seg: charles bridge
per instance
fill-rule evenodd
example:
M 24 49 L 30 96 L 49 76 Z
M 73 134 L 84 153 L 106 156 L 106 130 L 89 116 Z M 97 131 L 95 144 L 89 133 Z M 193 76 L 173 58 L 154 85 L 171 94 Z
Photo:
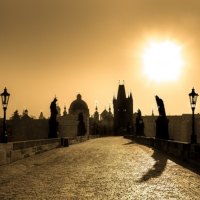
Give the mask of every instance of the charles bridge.
M 1 94 L 4 111 L 3 130 L 1 135 L 0 152 L 0 199 L 200 199 L 200 172 L 199 168 L 200 164 L 200 131 L 199 127 L 200 119 L 199 115 L 194 116 L 194 111 L 198 94 L 195 93 L 193 88 L 189 95 L 191 100 L 192 116 L 192 121 L 190 115 L 174 116 L 166 116 L 163 100 L 156 95 L 159 116 L 146 116 L 142 117 L 140 109 L 134 117 L 133 112 L 132 95 L 126 98 L 124 85 L 119 85 L 119 99 L 114 99 L 114 109 L 115 113 L 114 118 L 109 107 L 109 113 L 104 109 L 101 122 L 98 115 L 97 108 L 93 118 L 89 118 L 89 110 L 87 105 L 82 99 L 80 94 L 77 95 L 77 99 L 72 102 L 69 110 L 69 114 L 64 110 L 63 116 L 57 115 L 59 110 L 56 105 L 56 97 L 52 102 L 50 107 L 51 111 L 51 115 L 49 119 L 34 119 L 28 116 L 28 111 L 25 112 L 23 116 L 19 116 L 16 110 L 13 116 L 8 122 L 8 127 L 6 127 L 6 110 L 10 94 L 6 90 Z M 124 102 L 128 103 L 126 109 L 120 104 Z M 105 136 L 106 128 L 109 130 Z M 192 132 L 189 130 L 192 124 Z

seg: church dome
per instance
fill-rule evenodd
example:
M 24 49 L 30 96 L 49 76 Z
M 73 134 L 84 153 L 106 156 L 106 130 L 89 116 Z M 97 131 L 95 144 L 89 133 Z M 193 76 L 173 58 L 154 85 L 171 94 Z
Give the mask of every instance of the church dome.
M 89 111 L 88 106 L 86 102 L 82 100 L 82 97 L 79 93 L 77 96 L 77 99 L 72 102 L 69 109 L 69 113 L 77 113 L 75 112 L 80 111 L 85 112 L 89 114 Z

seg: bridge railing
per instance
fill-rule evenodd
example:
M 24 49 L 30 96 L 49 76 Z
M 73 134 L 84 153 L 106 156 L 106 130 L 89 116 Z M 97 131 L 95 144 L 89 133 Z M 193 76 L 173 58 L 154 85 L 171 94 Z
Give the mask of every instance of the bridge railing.
M 179 141 L 169 140 L 158 139 L 153 137 L 137 136 L 124 136 L 125 138 L 134 140 L 135 141 L 140 144 L 146 145 L 155 149 L 157 149 L 163 152 L 168 155 L 176 158 L 180 160 L 187 161 L 185 162 L 191 163 L 199 167 L 200 165 L 200 144 L 192 144 L 188 142 L 183 142 Z
M 93 135 L 91 136 L 80 136 L 73 138 L 55 138 L 47 139 L 31 140 L 14 142 L 4 143 L 0 143 L 0 165 L 8 164 L 24 158 L 32 156 L 58 147 L 67 147 L 70 145 L 75 144 L 86 141 L 87 140 L 99 137 L 98 135 L 94 136 Z

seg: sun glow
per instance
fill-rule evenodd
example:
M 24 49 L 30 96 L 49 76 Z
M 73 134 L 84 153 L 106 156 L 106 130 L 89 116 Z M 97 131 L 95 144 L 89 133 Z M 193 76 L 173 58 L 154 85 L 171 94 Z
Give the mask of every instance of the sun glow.
M 182 48 L 175 43 L 171 41 L 167 40 L 161 42 L 151 41 L 148 46 L 145 50 L 142 57 L 143 62 L 144 72 L 151 80 L 158 82 L 174 81 L 178 79 L 181 73 L 183 65 L 183 59 L 181 54 Z

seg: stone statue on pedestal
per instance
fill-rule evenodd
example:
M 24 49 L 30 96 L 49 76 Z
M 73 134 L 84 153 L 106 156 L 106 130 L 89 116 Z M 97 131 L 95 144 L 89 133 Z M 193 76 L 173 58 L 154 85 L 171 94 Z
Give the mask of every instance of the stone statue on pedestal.
M 135 123 L 136 127 L 136 136 L 144 136 L 144 123 L 142 117 L 141 111 L 139 108 L 137 113 L 136 120 L 136 125 Z
M 51 102 L 50 107 L 51 115 L 49 121 L 49 136 L 47 137 L 52 138 L 56 138 L 57 136 L 58 127 L 57 116 L 58 113 L 56 104 L 57 100 L 57 98 L 53 98 L 55 99 Z
M 83 112 L 79 113 L 78 118 L 79 124 L 78 122 L 78 127 L 76 128 L 78 128 L 77 132 L 77 136 L 84 136 L 86 133 L 87 132 L 86 127 L 84 121 L 83 113 L 81 113 Z
M 167 119 L 164 105 L 163 100 L 156 95 L 156 97 L 155 95 L 156 101 L 158 108 L 159 115 L 156 121 L 156 138 L 160 139 L 164 139 L 168 140 L 169 138 L 168 130 L 168 126 L 169 120 Z

